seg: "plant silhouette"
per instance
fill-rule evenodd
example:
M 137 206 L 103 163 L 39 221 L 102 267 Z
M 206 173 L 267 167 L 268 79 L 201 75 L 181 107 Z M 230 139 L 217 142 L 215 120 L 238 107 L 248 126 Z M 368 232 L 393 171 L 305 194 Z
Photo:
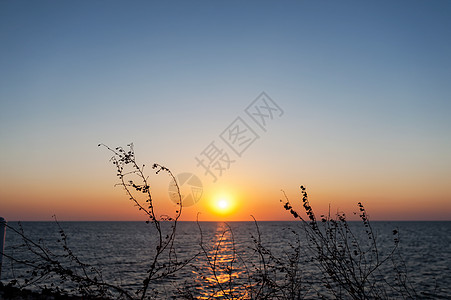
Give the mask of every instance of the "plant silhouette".
M 158 213 L 159 209 L 152 198 L 152 189 L 145 171 L 147 166 L 137 163 L 133 144 L 114 148 L 99 143 L 113 155 L 110 160 L 114 167 L 119 181 L 116 185 L 124 189 L 129 199 L 146 218 L 145 222 L 151 227 L 156 235 L 154 248 L 147 260 L 148 266 L 138 289 L 132 290 L 105 280 L 100 269 L 83 262 L 71 249 L 66 234 L 55 217 L 55 221 L 60 238 L 56 241 L 60 251 L 56 253 L 41 241 L 34 241 L 27 236 L 20 224 L 18 229 L 8 224 L 10 230 L 21 237 L 23 243 L 16 248 L 28 252 L 28 258 L 22 258 L 6 253 L 2 254 L 13 264 L 25 265 L 30 270 L 24 275 L 19 276 L 7 283 L 9 287 L 14 286 L 20 289 L 35 288 L 61 295 L 77 295 L 85 298 L 106 299 L 160 299 L 169 297 L 187 299 L 362 299 L 413 299 L 418 297 L 408 280 L 405 264 L 399 251 L 399 229 L 393 230 L 393 245 L 390 251 L 380 251 L 379 242 L 363 204 L 358 202 L 360 226 L 348 223 L 345 213 L 328 214 L 317 217 L 310 203 L 306 188 L 300 186 L 302 211 L 297 211 L 283 191 L 282 207 L 297 221 L 295 229 L 285 228 L 283 234 L 289 237 L 282 249 L 271 247 L 261 232 L 259 223 L 253 217 L 255 228 L 249 239 L 249 247 L 242 249 L 237 247 L 233 228 L 228 223 L 217 233 L 215 243 L 207 242 L 202 223 L 197 220 L 199 245 L 198 251 L 188 257 L 180 258 L 176 243 L 178 223 L 183 210 L 182 199 L 176 178 L 167 167 L 157 164 L 151 165 L 155 174 L 166 173 L 176 185 L 179 200 L 172 215 Z M 201 295 L 197 286 L 188 284 L 182 285 L 175 283 L 171 294 L 161 294 L 159 283 L 169 281 L 185 268 L 200 277 Z

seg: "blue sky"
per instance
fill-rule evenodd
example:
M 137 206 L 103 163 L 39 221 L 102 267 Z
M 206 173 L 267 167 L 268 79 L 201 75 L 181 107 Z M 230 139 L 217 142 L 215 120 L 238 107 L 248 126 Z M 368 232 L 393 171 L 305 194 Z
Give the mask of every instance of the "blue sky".
M 269 206 L 281 188 L 297 193 L 298 184 L 308 185 L 320 200 L 345 206 L 342 194 L 350 194 L 350 202 L 362 198 L 374 206 L 376 217 L 385 218 L 377 209 L 378 201 L 421 204 L 427 198 L 437 207 L 426 218 L 445 218 L 443 211 L 450 213 L 451 192 L 449 184 L 451 177 L 451 84 L 451 3 L 447 1 L 341 1 L 167 1 L 1 1 L 0 7 L 0 138 L 2 146 L 0 159 L 1 201 L 8 204 L 7 214 L 19 219 L 18 208 L 29 202 L 44 203 L 40 218 L 46 218 L 45 199 L 59 196 L 65 191 L 76 194 L 75 188 L 88 191 L 79 198 L 72 196 L 73 206 L 101 183 L 100 191 L 109 189 L 114 181 L 106 154 L 95 146 L 100 142 L 120 146 L 132 141 L 144 161 L 161 162 L 177 172 L 197 172 L 194 158 L 231 123 L 259 93 L 265 90 L 286 112 L 237 163 L 223 178 L 223 185 L 233 185 L 234 178 L 247 175 L 246 184 L 272 196 L 262 202 Z M 414 218 L 419 215 L 412 212 L 399 218 Z M 415 191 L 420 185 L 428 190 Z M 385 185 L 386 191 L 376 189 Z

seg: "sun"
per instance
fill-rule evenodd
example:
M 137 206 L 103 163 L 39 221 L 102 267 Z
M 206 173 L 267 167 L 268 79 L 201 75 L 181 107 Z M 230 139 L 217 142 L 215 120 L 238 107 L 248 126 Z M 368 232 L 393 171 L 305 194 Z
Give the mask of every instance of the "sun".
M 215 197 L 211 203 L 211 207 L 214 213 L 220 215 L 228 215 L 232 213 L 234 209 L 234 202 L 231 198 L 227 196 L 221 195 L 222 196 Z
M 220 199 L 217 203 L 217 205 L 218 209 L 222 210 L 226 210 L 229 205 L 229 201 L 226 199 Z

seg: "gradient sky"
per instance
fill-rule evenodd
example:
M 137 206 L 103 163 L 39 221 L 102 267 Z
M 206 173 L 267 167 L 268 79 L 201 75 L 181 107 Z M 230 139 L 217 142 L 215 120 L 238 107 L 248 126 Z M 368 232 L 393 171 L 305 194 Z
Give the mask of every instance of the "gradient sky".
M 170 168 L 175 174 L 190 172 L 201 178 L 205 194 L 196 205 L 184 209 L 183 220 L 193 220 L 199 211 L 201 220 L 251 220 L 250 213 L 260 220 L 291 220 L 279 202 L 282 188 L 294 203 L 299 199 L 299 184 L 307 187 L 313 208 L 319 213 L 332 209 L 352 213 L 361 200 L 374 220 L 451 220 L 451 1 L 439 1 L 109 1 L 5 1 L 0 2 L 0 214 L 8 220 L 50 220 L 54 213 L 61 220 L 144 220 L 121 189 L 113 186 L 117 182 L 109 151 L 96 145 L 102 143 L 115 147 L 134 142 L 138 162 L 149 164 L 157 162 Z M 222 144 L 219 135 L 239 115 L 261 136 L 239 158 Z M 236 161 L 215 183 L 199 168 L 195 159 L 213 140 Z M 285 111 L 282 116 L 273 120 L 264 133 L 243 111 L 263 90 Z M 163 174 L 155 175 L 148 169 L 153 195 L 162 211 L 174 208 L 167 194 L 169 178 Z M 224 196 L 236 205 L 230 214 L 218 215 L 211 208 L 211 202 Z

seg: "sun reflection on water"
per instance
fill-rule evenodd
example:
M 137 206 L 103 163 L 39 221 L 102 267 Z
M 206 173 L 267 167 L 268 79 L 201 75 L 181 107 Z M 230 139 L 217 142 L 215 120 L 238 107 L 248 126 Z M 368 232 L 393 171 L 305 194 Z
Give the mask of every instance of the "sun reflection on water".
M 233 233 L 226 223 L 218 223 L 215 231 L 213 235 L 209 237 L 205 237 L 203 248 L 204 248 L 203 258 L 205 258 L 204 262 L 201 266 L 198 271 L 193 272 L 196 276 L 196 281 L 198 288 L 199 295 L 198 299 L 208 299 L 235 298 L 234 294 L 239 295 L 238 299 L 243 297 L 243 288 L 245 291 L 245 285 L 241 283 L 246 275 L 243 267 L 240 263 L 237 254 Z

